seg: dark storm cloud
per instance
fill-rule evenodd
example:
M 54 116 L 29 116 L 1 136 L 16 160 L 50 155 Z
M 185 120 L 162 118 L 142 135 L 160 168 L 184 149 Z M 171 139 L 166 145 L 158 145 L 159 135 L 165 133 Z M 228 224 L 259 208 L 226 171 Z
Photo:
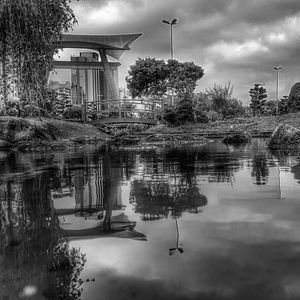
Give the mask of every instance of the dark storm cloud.
M 285 77 L 281 78 L 280 94 L 287 94 L 290 87 L 298 77 L 297 69 L 300 37 L 297 28 L 300 24 L 300 0 L 294 0 L 197 0 L 182 1 L 178 0 L 85 0 L 87 1 L 73 3 L 74 8 L 80 24 L 75 29 L 75 33 L 108 34 L 130 32 L 143 32 L 143 36 L 132 45 L 132 51 L 125 54 L 121 60 L 122 66 L 120 70 L 120 85 L 125 86 L 124 79 L 128 69 L 128 64 L 132 64 L 137 58 L 147 56 L 161 58 L 169 58 L 169 27 L 161 23 L 162 19 L 178 18 L 178 23 L 174 29 L 174 36 L 175 58 L 187 61 L 194 61 L 205 68 L 205 77 L 199 81 L 199 88 L 211 86 L 214 82 L 224 84 L 231 80 L 235 87 L 235 95 L 242 99 L 248 99 L 248 90 L 256 80 L 270 81 L 270 95 L 274 98 L 274 76 L 273 65 L 283 65 Z

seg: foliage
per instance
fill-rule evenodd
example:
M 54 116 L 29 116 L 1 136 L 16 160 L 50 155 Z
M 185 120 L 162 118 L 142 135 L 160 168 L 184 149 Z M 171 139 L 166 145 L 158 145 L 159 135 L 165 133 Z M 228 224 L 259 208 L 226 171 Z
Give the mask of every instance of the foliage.
M 267 115 L 276 115 L 277 113 L 277 101 L 275 100 L 268 100 L 267 102 L 266 100 L 265 106 L 265 110 L 264 114 Z M 279 109 L 279 106 L 278 107 Z
M 216 112 L 217 111 L 212 110 L 208 112 L 207 115 L 208 119 L 210 122 L 214 122 L 218 120 L 221 120 L 222 118 L 223 117 Z
M 228 100 L 231 99 L 232 94 L 233 90 L 233 85 L 232 87 L 230 81 L 227 86 L 225 85 L 224 87 L 221 85 L 214 84 L 214 86 L 209 88 L 206 92 L 209 98 L 211 99 L 212 103 L 212 109 L 219 113 L 223 115 L 223 113 L 226 109 L 228 105 Z
M 297 94 L 293 94 L 289 96 L 287 101 L 288 111 L 291 112 L 295 112 L 300 111 L 300 95 Z
M 264 114 L 266 109 L 266 105 L 267 97 L 268 97 L 266 89 L 264 88 L 262 84 L 255 83 L 253 88 L 251 88 L 249 92 L 251 99 L 250 107 L 251 107 L 253 115 L 256 116 L 260 116 Z
M 279 105 L 278 110 L 280 111 L 278 111 L 280 115 L 287 114 L 289 111 L 288 100 L 288 96 L 283 96 L 283 98 L 279 101 Z
M 196 118 L 195 117 L 194 107 L 193 102 L 192 94 L 187 92 L 187 93 L 181 95 L 181 96 L 177 104 L 177 123 L 179 124 L 190 123 L 194 123 Z
M 48 299 L 69 299 L 71 300 L 80 299 L 82 290 L 81 286 L 83 282 L 79 277 L 80 274 L 85 264 L 86 260 L 85 255 L 80 252 L 80 249 L 72 248 L 69 247 L 69 243 L 65 240 L 59 240 L 55 248 L 49 251 L 52 251 L 51 260 L 48 267 L 49 274 L 48 283 L 48 287 L 43 291 L 44 296 Z
M 167 65 L 168 74 L 167 78 L 168 82 L 168 91 L 173 91 L 171 92 L 177 95 L 191 93 L 195 90 L 197 81 L 202 78 L 204 74 L 204 70 L 200 66 L 196 65 L 192 62 L 187 62 L 181 63 L 176 60 L 168 60 Z
M 53 55 L 56 51 L 63 32 L 70 30 L 76 22 L 75 16 L 69 5 L 70 0 L 2 0 L 0 4 L 0 40 L 1 48 L 0 55 L 3 73 L 0 84 L 4 102 L 7 102 L 9 94 L 13 89 L 17 94 L 21 101 L 25 101 L 26 105 L 32 105 L 38 108 L 43 107 L 45 85 L 48 73 L 51 67 Z
M 130 66 L 130 70 L 128 72 L 129 75 L 126 78 L 127 84 L 129 91 L 133 98 L 140 96 L 145 96 L 162 95 L 167 92 L 167 84 L 166 80 L 167 76 L 167 69 L 166 64 L 164 60 L 157 60 L 154 58 L 147 57 L 144 59 L 139 58 L 134 65 Z
M 172 94 L 179 95 L 180 93 L 193 92 L 196 86 L 196 82 L 203 77 L 204 73 L 203 69 L 192 62 L 186 62 L 182 63 L 175 60 L 168 60 L 167 62 L 153 58 L 146 57 L 145 59 L 138 58 L 134 65 L 130 66 L 129 74 L 126 78 L 128 89 L 133 98 L 145 96 L 162 96 L 168 94 Z
M 198 108 L 197 103 L 194 99 L 192 94 L 188 92 L 184 94 L 181 94 L 178 100 L 175 105 L 166 105 L 164 109 L 163 116 L 163 120 L 168 123 L 174 125 L 179 125 L 187 123 L 206 123 L 209 121 L 206 112 Z
M 206 90 L 206 96 L 209 101 L 210 106 L 209 107 L 209 111 L 213 111 L 217 114 L 211 113 L 210 116 L 214 121 L 221 118 L 232 117 L 237 117 L 245 115 L 245 109 L 242 104 L 242 102 L 232 97 L 233 87 L 229 81 L 228 85 L 223 86 L 221 85 L 214 84 L 214 86 Z
M 66 108 L 63 112 L 63 118 L 68 119 L 82 119 L 82 110 L 80 106 L 73 105 L 73 106 Z
M 166 105 L 163 112 L 163 120 L 169 124 L 177 124 L 177 107 L 172 105 Z
M 212 110 L 211 100 L 208 95 L 207 93 L 201 92 L 199 93 L 194 94 L 194 102 L 197 108 L 197 110 L 201 111 L 208 112 Z

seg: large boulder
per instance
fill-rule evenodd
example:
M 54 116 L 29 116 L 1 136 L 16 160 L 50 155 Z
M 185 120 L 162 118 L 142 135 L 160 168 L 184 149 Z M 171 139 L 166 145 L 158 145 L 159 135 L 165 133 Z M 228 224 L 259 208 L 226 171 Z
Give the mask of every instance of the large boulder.
M 225 136 L 222 140 L 223 143 L 226 144 L 232 144 L 234 145 L 247 143 L 251 141 L 251 136 L 250 134 L 246 132 L 241 132 L 243 133 L 232 133 Z
M 279 124 L 275 129 L 267 143 L 268 147 L 272 149 L 279 148 L 284 148 L 293 146 L 300 145 L 300 129 L 294 127 L 290 125 L 284 124 Z

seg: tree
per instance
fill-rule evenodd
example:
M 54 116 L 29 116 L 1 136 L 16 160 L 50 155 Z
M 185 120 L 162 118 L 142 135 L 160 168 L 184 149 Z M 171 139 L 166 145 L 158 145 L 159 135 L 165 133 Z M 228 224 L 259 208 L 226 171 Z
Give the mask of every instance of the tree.
M 69 5 L 70 0 L 1 0 L 0 7 L 0 42 L 1 48 L 0 55 L 3 74 L 1 80 L 1 89 L 3 93 L 3 100 L 7 101 L 10 88 L 17 90 L 19 98 L 24 105 L 31 105 L 40 107 L 44 99 L 43 97 L 46 84 L 47 75 L 50 69 L 53 56 L 56 51 L 63 32 L 69 31 L 76 22 L 73 12 Z
M 203 77 L 204 73 L 203 69 L 192 62 L 186 62 L 182 63 L 175 60 L 170 60 L 166 61 L 148 57 L 144 59 L 139 58 L 134 65 L 130 66 L 129 74 L 126 78 L 128 88 L 133 98 L 144 96 L 146 97 L 151 96 L 162 96 L 168 94 L 173 94 L 177 95 L 184 94 L 187 92 L 193 92 L 196 86 L 196 82 Z
M 167 77 L 168 82 L 167 86 L 169 91 L 178 95 L 181 94 L 185 94 L 188 92 L 192 93 L 195 90 L 197 81 L 203 77 L 205 71 L 201 67 L 196 65 L 192 62 L 187 62 L 181 63 L 176 60 L 168 60 L 167 67 L 168 72 Z
M 167 73 L 168 73 L 165 61 L 163 60 L 157 60 L 154 58 L 147 57 L 144 59 L 139 58 L 134 65 L 130 66 L 130 70 L 128 72 L 129 75 L 126 78 L 128 88 L 133 98 L 137 97 L 146 96 L 161 96 L 167 92 Z
M 256 116 L 260 116 L 264 114 L 266 109 L 266 105 L 267 97 L 268 97 L 266 89 L 263 86 L 263 84 L 256 83 L 253 88 L 250 89 L 249 94 L 251 98 L 251 101 L 250 106 L 252 110 L 253 115 Z
M 288 98 L 290 97 L 286 96 L 282 96 L 284 97 L 280 100 L 279 105 L 279 113 L 280 115 L 287 114 L 289 111 Z

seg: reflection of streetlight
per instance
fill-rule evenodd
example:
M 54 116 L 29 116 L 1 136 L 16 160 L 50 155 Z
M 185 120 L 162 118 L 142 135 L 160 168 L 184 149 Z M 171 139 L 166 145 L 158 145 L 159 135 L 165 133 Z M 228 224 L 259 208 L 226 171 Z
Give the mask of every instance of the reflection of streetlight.
M 275 66 L 274 69 L 275 70 L 277 71 L 276 82 L 276 101 L 277 99 L 276 104 L 277 102 L 276 107 L 276 115 L 280 114 L 279 113 L 279 88 L 278 90 L 279 84 L 279 71 L 283 69 L 284 68 Z
M 172 21 L 165 20 L 165 19 L 161 21 L 165 24 L 170 25 L 170 43 L 171 57 L 172 61 L 173 59 L 173 26 L 177 24 L 177 19 L 175 18 L 173 19 L 172 20 Z
M 179 247 L 179 230 L 178 226 L 177 217 L 175 216 L 176 229 L 177 233 L 176 248 L 169 248 L 169 256 L 173 255 L 174 254 L 177 249 L 178 251 L 178 252 L 182 254 L 184 251 L 182 247 Z

